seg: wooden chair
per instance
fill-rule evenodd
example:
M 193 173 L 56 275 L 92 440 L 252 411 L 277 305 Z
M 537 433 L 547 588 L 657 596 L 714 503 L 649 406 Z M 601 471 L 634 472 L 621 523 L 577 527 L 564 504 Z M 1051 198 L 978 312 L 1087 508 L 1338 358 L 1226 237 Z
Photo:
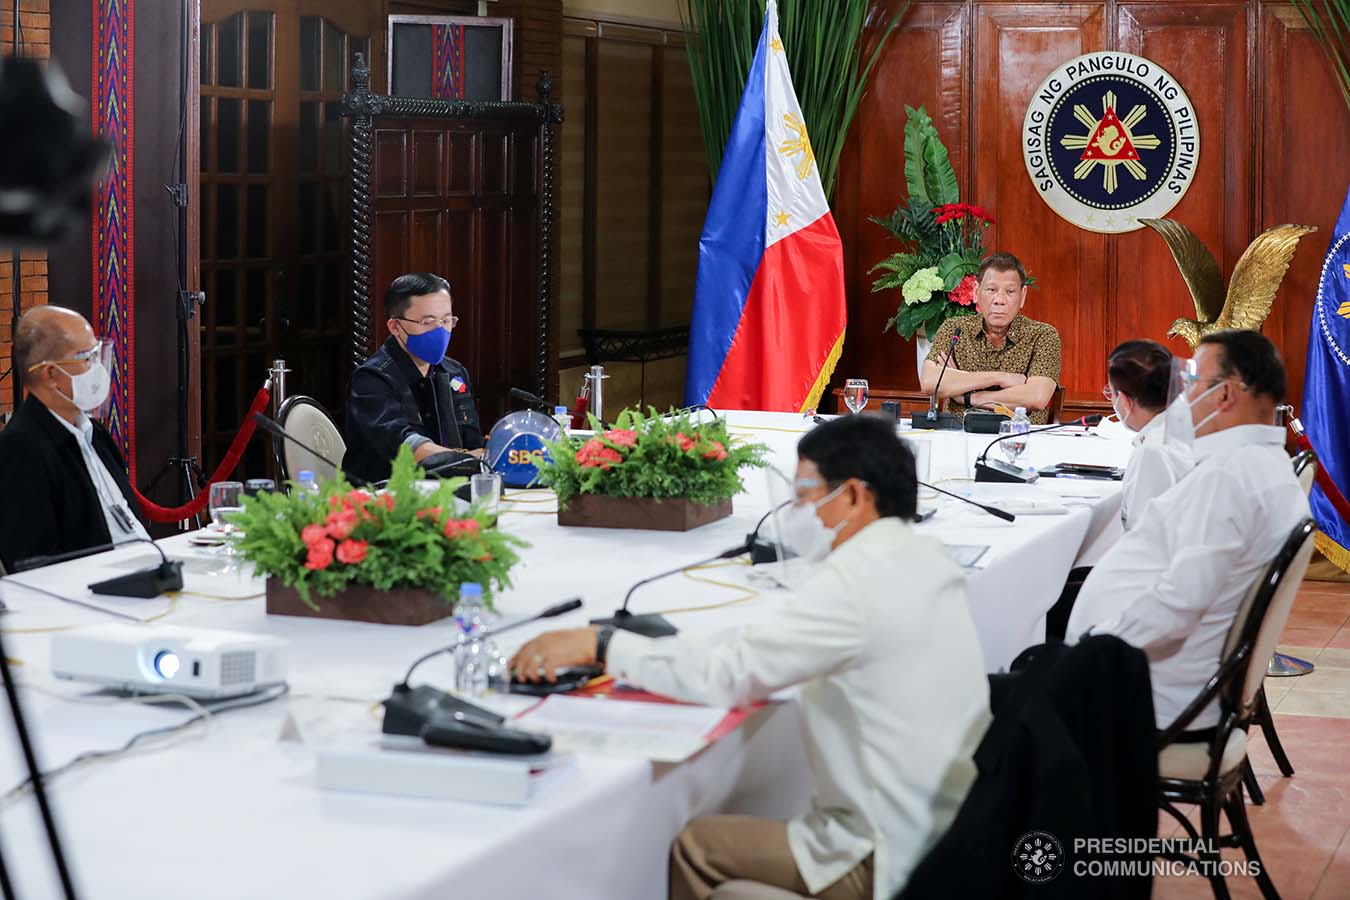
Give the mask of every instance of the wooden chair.
M 1064 400 L 1065 390 L 1064 385 L 1057 385 L 1048 408 L 1047 424 L 1055 424 L 1059 422 Z
M 1199 858 L 1215 867 L 1208 876 L 1215 898 L 1226 900 L 1230 897 L 1226 881 L 1217 870 L 1220 846 L 1240 846 L 1249 861 L 1260 865 L 1256 880 L 1264 898 L 1278 900 L 1279 895 L 1257 849 L 1245 811 L 1242 785 L 1249 766 L 1247 759 L 1247 730 L 1255 720 L 1266 665 L 1284 626 L 1313 549 L 1314 523 L 1307 517 L 1294 528 L 1281 549 L 1245 596 L 1228 635 L 1220 665 L 1200 693 L 1159 736 L 1160 807 L 1179 821 L 1192 840 L 1204 839 L 1214 852 L 1202 852 Z M 1216 698 L 1220 706 L 1220 721 L 1209 743 L 1177 743 L 1177 739 Z M 1198 804 L 1201 814 L 1199 831 L 1176 807 L 1176 803 Z M 1226 814 L 1231 834 L 1219 834 L 1220 810 Z M 1169 854 L 1169 858 L 1193 862 L 1191 857 Z
M 1292 776 L 1295 772 L 1280 741 L 1263 685 L 1259 692 L 1253 722 L 1258 725 L 1281 772 L 1286 777 Z M 1313 669 L 1313 663 L 1275 651 L 1268 663 L 1266 674 L 1273 677 L 1286 677 L 1306 674 Z M 1310 493 L 1315 480 L 1317 465 L 1315 454 L 1310 451 L 1305 451 L 1294 458 L 1293 463 L 1295 474 L 1306 495 Z M 1243 778 L 1253 803 L 1259 805 L 1264 803 L 1264 797 L 1249 763 Z

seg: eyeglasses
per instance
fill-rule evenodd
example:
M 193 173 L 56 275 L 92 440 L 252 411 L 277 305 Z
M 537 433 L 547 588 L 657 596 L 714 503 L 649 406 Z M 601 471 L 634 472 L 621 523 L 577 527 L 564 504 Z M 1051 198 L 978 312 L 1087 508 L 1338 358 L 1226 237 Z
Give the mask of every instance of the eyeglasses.
M 97 358 L 102 354 L 105 344 L 104 340 L 98 339 L 90 349 L 77 352 L 66 358 L 44 360 L 28 367 L 26 371 L 30 373 L 43 366 L 82 363 L 87 363 Z
M 451 315 L 443 317 L 426 316 L 418 320 L 414 320 L 399 316 L 393 317 L 400 321 L 408 322 L 418 324 L 427 329 L 438 327 L 442 327 L 448 330 L 452 330 L 459 320 L 457 316 Z

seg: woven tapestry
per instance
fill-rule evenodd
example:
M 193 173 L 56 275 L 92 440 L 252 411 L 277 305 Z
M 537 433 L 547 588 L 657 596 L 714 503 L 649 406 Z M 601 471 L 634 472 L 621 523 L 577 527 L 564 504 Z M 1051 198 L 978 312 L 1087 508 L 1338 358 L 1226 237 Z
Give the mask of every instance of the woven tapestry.
M 465 98 L 465 28 L 459 25 L 445 26 L 438 25 L 433 28 L 433 77 L 432 82 L 433 96 L 438 99 L 460 100 Z
M 92 76 L 93 122 L 95 131 L 109 141 L 113 150 L 108 175 L 97 185 L 93 198 L 92 248 L 93 258 L 93 322 L 96 333 L 114 346 L 110 403 L 105 423 L 127 460 L 135 484 L 134 381 L 132 369 L 134 350 L 133 106 L 134 0 L 92 0 L 93 42 Z

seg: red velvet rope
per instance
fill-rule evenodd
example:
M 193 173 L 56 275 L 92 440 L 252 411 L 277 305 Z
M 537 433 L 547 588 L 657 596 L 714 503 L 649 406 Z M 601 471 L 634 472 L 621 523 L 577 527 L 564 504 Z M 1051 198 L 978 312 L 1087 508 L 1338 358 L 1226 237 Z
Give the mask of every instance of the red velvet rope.
M 209 501 L 210 485 L 227 479 L 238 465 L 256 427 L 254 415 L 263 411 L 270 401 L 270 390 L 264 386 L 256 394 L 242 425 L 232 442 L 224 458 L 210 478 L 207 484 L 191 502 L 175 508 L 160 507 L 143 496 L 132 486 L 145 518 L 157 523 L 173 523 L 198 515 L 205 509 Z
M 1350 524 L 1350 503 L 1332 480 L 1324 467 L 1318 464 L 1316 472 L 1316 481 L 1344 523 Z M 1295 443 L 1302 450 L 1316 453 L 1306 433 L 1295 432 Z

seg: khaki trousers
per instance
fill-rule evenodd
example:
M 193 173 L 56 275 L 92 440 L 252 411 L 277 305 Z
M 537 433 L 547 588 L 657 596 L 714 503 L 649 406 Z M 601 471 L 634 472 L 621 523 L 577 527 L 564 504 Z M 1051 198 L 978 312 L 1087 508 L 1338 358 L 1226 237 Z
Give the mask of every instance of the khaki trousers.
M 873 891 L 873 860 L 870 856 L 848 873 L 819 893 L 811 895 L 799 872 L 788 843 L 786 823 L 743 816 L 713 816 L 693 820 L 678 836 L 672 847 L 670 860 L 669 893 L 670 900 L 708 900 L 717 886 L 726 881 L 743 879 L 777 887 L 822 900 L 871 900 Z

